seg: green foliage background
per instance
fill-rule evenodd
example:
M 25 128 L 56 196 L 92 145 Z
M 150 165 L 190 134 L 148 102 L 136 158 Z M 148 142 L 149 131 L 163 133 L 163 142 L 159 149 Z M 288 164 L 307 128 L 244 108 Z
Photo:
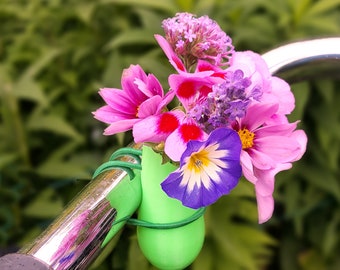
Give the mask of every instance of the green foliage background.
M 100 87 L 120 87 L 121 71 L 131 64 L 139 64 L 148 72 L 154 73 L 166 87 L 166 75 L 173 71 L 153 38 L 154 33 L 162 34 L 161 21 L 180 11 L 187 11 L 200 15 L 210 15 L 232 38 L 237 50 L 249 49 L 262 53 L 284 43 L 309 38 L 328 36 L 340 36 L 340 0 L 334 0 L 209 0 L 68 0 L 0 0 L 0 7 L 0 188 L 0 246 L 3 251 L 20 247 L 34 238 L 60 213 L 65 205 L 81 190 L 91 177 L 93 171 L 116 149 L 132 140 L 129 134 L 106 137 L 101 135 L 105 126 L 92 118 L 91 112 L 103 104 L 97 93 Z M 276 207 L 273 219 L 264 225 L 258 225 L 252 185 L 243 180 L 234 192 L 209 208 L 206 214 L 207 233 L 204 247 L 199 257 L 188 269 L 290 269 L 340 269 L 340 173 L 339 169 L 340 131 L 340 86 L 338 81 L 320 79 L 291 85 L 298 101 L 292 120 L 300 118 L 309 138 L 308 151 L 302 160 L 296 163 L 291 171 L 280 173 L 277 178 L 275 195 Z M 119 238 L 109 245 L 91 269 L 152 269 L 138 249 L 134 228 L 126 227 Z

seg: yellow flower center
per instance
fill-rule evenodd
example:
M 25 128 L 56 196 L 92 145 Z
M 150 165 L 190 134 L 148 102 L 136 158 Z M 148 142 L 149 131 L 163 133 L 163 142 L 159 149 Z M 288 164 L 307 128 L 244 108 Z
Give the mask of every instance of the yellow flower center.
M 208 152 L 204 150 L 201 151 L 191 155 L 188 164 L 188 169 L 191 170 L 195 171 L 196 173 L 201 171 L 204 166 L 208 166 L 208 165 L 210 161 L 208 157 Z
M 238 133 L 241 140 L 242 145 L 242 149 L 252 148 L 250 147 L 252 147 L 254 143 L 254 139 L 255 135 L 254 133 L 245 128 L 238 130 Z
M 140 106 L 137 106 L 136 108 L 136 112 L 135 117 L 138 118 L 139 118 L 138 114 L 139 112 Z

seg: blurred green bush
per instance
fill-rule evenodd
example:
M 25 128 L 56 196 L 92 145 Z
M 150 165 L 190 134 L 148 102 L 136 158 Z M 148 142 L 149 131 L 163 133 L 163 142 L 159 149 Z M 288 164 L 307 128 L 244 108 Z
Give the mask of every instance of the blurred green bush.
M 187 11 L 200 15 L 209 15 L 232 37 L 237 50 L 249 49 L 262 53 L 283 43 L 309 38 L 340 35 L 340 0 L 237 0 L 162 0 L 33 0 L 1 0 L 0 5 L 0 139 L 0 249 L 18 248 L 38 235 L 62 210 L 65 205 L 81 190 L 91 177 L 93 171 L 116 149 L 128 143 L 132 139 L 128 133 L 109 137 L 102 136 L 104 125 L 93 119 L 91 112 L 103 104 L 96 91 L 101 87 L 120 87 L 121 71 L 131 64 L 140 64 L 146 71 L 154 73 L 166 87 L 167 75 L 173 71 L 152 36 L 156 33 L 162 33 L 161 21 L 180 11 Z M 340 82 L 325 80 L 297 83 L 292 87 L 297 99 L 297 107 L 291 119 L 302 119 L 301 126 L 308 132 L 309 142 L 307 154 L 291 171 L 279 174 L 276 183 L 276 209 L 273 219 L 264 225 L 258 225 L 256 207 L 252 187 L 244 180 L 235 192 L 208 209 L 206 214 L 207 232 L 204 248 L 190 269 L 340 269 L 340 181 L 339 160 L 340 138 Z M 116 245 L 112 242 L 91 269 L 153 269 L 139 252 L 135 236 L 135 228 L 126 227 Z

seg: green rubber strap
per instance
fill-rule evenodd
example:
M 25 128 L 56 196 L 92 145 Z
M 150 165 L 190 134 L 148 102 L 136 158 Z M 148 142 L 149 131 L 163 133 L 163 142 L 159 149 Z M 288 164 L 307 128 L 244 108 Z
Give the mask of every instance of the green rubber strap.
M 141 164 L 141 160 L 140 156 L 142 155 L 142 151 L 137 149 L 131 148 L 125 147 L 127 148 L 121 148 L 116 151 L 111 155 L 109 160 L 113 160 L 119 158 L 117 157 L 125 156 L 125 155 L 133 157 L 137 162 L 139 164 Z
M 139 164 L 131 163 L 123 161 L 117 160 L 112 160 L 114 161 L 109 161 L 104 163 L 97 168 L 93 175 L 93 178 L 97 177 L 100 174 L 105 171 L 115 169 L 117 168 L 125 170 L 128 174 L 131 180 L 135 177 L 135 175 L 133 171 L 133 169 L 136 169 L 141 170 L 141 165 Z
M 178 228 L 184 226 L 193 222 L 202 216 L 205 212 L 206 208 L 201 208 L 197 211 L 191 216 L 187 218 L 180 221 L 168 223 L 153 223 L 137 219 L 130 218 L 130 216 L 127 216 L 112 223 L 112 227 L 113 226 L 121 222 L 125 222 L 130 225 L 132 225 L 149 228 L 156 229 L 171 229 Z

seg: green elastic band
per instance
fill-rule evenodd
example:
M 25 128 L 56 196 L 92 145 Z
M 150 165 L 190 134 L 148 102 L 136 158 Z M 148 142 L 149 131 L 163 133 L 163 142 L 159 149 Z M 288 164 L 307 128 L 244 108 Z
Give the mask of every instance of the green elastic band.
M 121 222 L 127 221 L 126 222 L 127 224 L 132 225 L 138 226 L 155 229 L 171 229 L 178 228 L 184 226 L 193 222 L 202 216 L 205 212 L 206 208 L 201 208 L 197 211 L 191 216 L 187 218 L 177 222 L 167 223 L 153 223 L 137 219 L 133 219 L 128 216 L 121 219 L 115 221 L 112 225 L 113 226 Z
M 137 162 L 139 164 L 141 164 L 141 160 L 140 156 L 142 155 L 142 151 L 137 149 L 131 148 L 120 148 L 112 154 L 109 160 L 113 160 L 118 158 L 119 157 L 126 155 L 133 157 Z
M 134 179 L 135 175 L 133 169 L 136 169 L 141 170 L 141 160 L 140 156 L 142 155 L 142 151 L 137 149 L 129 148 L 120 148 L 111 155 L 109 161 L 101 165 L 97 168 L 93 174 L 92 178 L 96 177 L 103 172 L 106 171 L 114 169 L 121 169 L 127 172 L 130 178 L 130 180 Z M 133 157 L 137 162 L 137 164 L 119 160 L 114 159 L 126 155 Z
M 141 166 L 140 164 L 136 164 L 123 161 L 115 160 L 111 161 L 106 162 L 97 168 L 93 175 L 93 178 L 97 177 L 100 174 L 105 171 L 115 169 L 120 169 L 125 170 L 128 174 L 131 180 L 134 179 L 135 175 L 133 171 L 133 169 L 136 169 L 141 170 Z

